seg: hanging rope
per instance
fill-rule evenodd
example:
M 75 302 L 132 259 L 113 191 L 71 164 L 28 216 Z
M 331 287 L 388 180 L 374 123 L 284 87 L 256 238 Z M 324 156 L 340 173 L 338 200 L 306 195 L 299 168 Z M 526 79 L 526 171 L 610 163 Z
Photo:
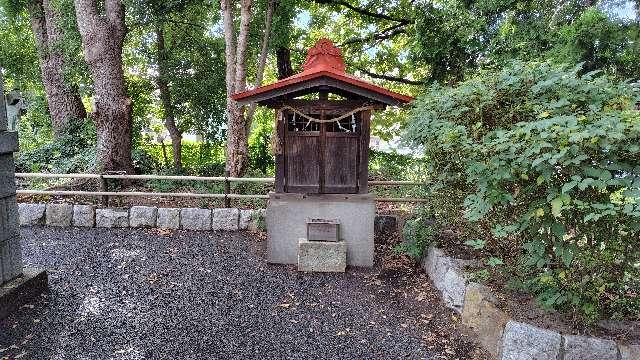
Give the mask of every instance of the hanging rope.
M 296 115 L 308 120 L 306 127 L 310 122 L 320 123 L 324 123 L 339 122 L 344 119 L 352 116 L 359 112 L 367 110 L 373 110 L 376 108 L 370 105 L 357 108 L 341 116 L 329 119 L 318 119 L 305 114 L 301 110 L 285 105 L 280 109 L 281 111 L 285 110 L 289 110 L 293 112 L 295 117 Z

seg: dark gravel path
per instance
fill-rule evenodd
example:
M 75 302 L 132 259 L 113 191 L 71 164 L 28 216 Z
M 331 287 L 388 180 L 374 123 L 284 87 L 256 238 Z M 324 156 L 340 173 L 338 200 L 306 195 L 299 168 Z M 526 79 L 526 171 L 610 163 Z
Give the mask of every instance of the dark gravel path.
M 119 359 L 422 359 L 484 359 L 470 339 L 459 333 L 457 319 L 441 305 L 426 277 L 396 257 L 381 255 L 376 268 L 368 270 L 351 269 L 345 274 L 300 274 L 291 266 L 266 265 L 263 255 L 264 243 L 247 233 L 202 233 L 184 232 L 164 233 L 154 230 L 59 229 L 35 227 L 22 229 L 24 257 L 28 265 L 49 268 L 50 293 L 22 308 L 20 312 L 0 322 L 0 359 Z

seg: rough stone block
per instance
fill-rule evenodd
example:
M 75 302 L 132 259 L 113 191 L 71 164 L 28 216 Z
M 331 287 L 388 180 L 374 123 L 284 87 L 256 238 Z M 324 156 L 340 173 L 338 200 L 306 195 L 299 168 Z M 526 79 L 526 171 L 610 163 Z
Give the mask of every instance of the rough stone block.
M 0 154 L 9 154 L 12 158 L 12 153 L 18 151 L 18 139 L 17 132 L 10 131 L 0 131 Z M 14 167 L 10 171 L 15 172 Z
M 239 228 L 239 217 L 240 211 L 235 208 L 222 208 L 218 209 L 212 209 L 212 223 L 211 228 L 212 230 L 231 231 L 237 231 Z
M 15 196 L 11 196 L 4 198 L 0 199 L 0 243 L 1 243 L 10 238 L 19 236 L 19 229 L 18 210 Z
M 492 354 L 494 358 L 498 358 L 499 353 L 504 330 L 506 324 L 509 320 L 509 316 L 496 306 L 497 300 L 488 288 L 482 285 L 475 283 L 470 283 L 466 287 L 462 320 L 463 324 L 473 329 L 477 336 L 478 340 L 484 348 Z
M 211 230 L 212 216 L 212 211 L 209 209 L 189 208 L 185 208 L 181 210 L 180 219 L 181 217 L 181 228 L 187 230 L 191 230 L 202 231 Z
M 617 347 L 614 341 L 581 336 L 567 335 L 563 336 L 564 346 L 564 360 L 617 360 Z
M 5 284 L 0 287 L 0 319 L 4 318 L 16 311 L 28 301 L 46 291 L 48 287 L 48 279 L 45 270 L 30 268 L 25 268 L 22 275 Z
M 96 219 L 96 227 L 111 228 L 123 228 L 129 226 L 129 215 L 127 209 L 109 209 L 96 209 L 95 213 Z
M 391 234 L 397 231 L 397 219 L 395 216 L 387 215 L 376 215 L 374 223 L 374 228 L 375 234 L 382 235 L 386 235 Z
M 157 218 L 158 210 L 156 207 L 140 206 L 132 206 L 129 211 L 129 226 L 133 228 L 150 227 L 155 227 Z
M 80 227 L 95 227 L 95 207 L 92 205 L 74 205 L 73 212 L 73 226 Z
M 22 203 L 18 205 L 19 215 L 19 221 L 20 225 L 27 226 L 40 225 L 44 224 L 45 220 L 45 216 L 46 204 L 40 204 Z
M 58 226 L 67 227 L 71 226 L 73 218 L 73 212 L 74 212 L 72 204 L 48 204 L 46 208 L 46 226 Z
M 464 304 L 465 292 L 467 280 L 463 270 L 464 263 L 447 256 L 440 250 L 434 247 L 430 247 L 427 251 L 427 256 L 423 259 L 422 266 L 433 282 L 436 288 L 442 293 L 443 299 L 447 305 L 455 311 L 461 314 Z
M 501 360 L 555 360 L 559 359 L 562 338 L 560 334 L 556 332 L 539 328 L 523 323 L 513 321 L 509 321 L 505 327 L 502 346 L 502 351 Z
M 347 253 L 347 244 L 343 241 L 336 242 L 314 241 L 308 241 L 305 239 L 300 239 L 298 253 L 298 270 L 308 272 L 344 272 L 346 267 Z
M 640 360 L 640 345 L 619 345 L 619 348 L 621 356 L 620 360 Z
M 156 227 L 163 229 L 180 229 L 180 213 L 181 209 L 177 208 L 158 208 L 157 213 L 157 222 Z
M 6 240 L 0 244 L 0 285 L 21 275 L 23 268 L 20 240 L 19 235 Z
M 13 196 L 16 194 L 15 174 L 15 166 L 12 154 L 8 153 L 6 154 L 0 154 L 0 198 L 3 198 Z M 2 140 L 0 137 L 0 143 Z
M 298 256 L 298 243 L 300 238 L 305 238 L 307 230 L 306 221 L 309 218 L 337 219 L 340 223 L 340 238 L 347 243 L 347 264 L 353 266 L 373 267 L 374 242 L 375 197 L 371 194 L 323 194 L 313 195 L 289 193 L 270 193 L 266 218 L 268 232 L 267 251 L 267 259 L 269 263 L 292 264 L 297 264 Z

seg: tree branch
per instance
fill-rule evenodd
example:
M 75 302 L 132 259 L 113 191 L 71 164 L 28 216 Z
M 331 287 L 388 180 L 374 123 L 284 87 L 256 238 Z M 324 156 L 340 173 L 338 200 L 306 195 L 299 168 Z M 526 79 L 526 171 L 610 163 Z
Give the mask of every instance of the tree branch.
M 352 5 L 346 1 L 342 0 L 311 0 L 317 3 L 322 5 L 329 4 L 339 5 L 347 8 L 362 15 L 370 17 L 392 21 L 410 23 L 412 20 L 394 17 L 384 14 L 370 11 L 366 9 L 356 7 Z
M 359 71 L 373 78 L 402 83 L 410 85 L 414 85 L 416 86 L 425 84 L 425 82 L 421 81 L 410 80 L 405 78 L 397 77 L 389 75 L 381 74 L 374 73 L 367 70 L 359 67 L 354 67 Z
M 340 45 L 344 46 L 356 43 L 362 43 L 370 41 L 374 41 L 385 40 L 406 32 L 404 28 L 408 23 L 400 23 L 383 30 L 378 33 L 371 34 L 365 37 L 361 38 L 352 38 L 347 40 Z

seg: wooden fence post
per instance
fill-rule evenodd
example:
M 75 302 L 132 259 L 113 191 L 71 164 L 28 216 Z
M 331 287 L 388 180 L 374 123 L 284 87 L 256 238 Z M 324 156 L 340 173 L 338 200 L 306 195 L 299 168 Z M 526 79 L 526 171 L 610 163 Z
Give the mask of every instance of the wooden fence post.
M 230 193 L 230 182 L 228 179 L 230 174 L 229 170 L 225 170 L 224 190 L 224 196 L 225 194 L 224 203 L 224 207 L 226 208 L 230 208 L 230 200 L 228 196 Z
M 107 181 L 103 176 L 103 174 L 100 174 L 98 185 L 98 188 L 99 192 L 107 192 L 108 190 L 108 185 Z M 103 207 L 108 207 L 109 205 L 109 196 L 107 195 L 102 195 L 101 198 L 101 202 Z

